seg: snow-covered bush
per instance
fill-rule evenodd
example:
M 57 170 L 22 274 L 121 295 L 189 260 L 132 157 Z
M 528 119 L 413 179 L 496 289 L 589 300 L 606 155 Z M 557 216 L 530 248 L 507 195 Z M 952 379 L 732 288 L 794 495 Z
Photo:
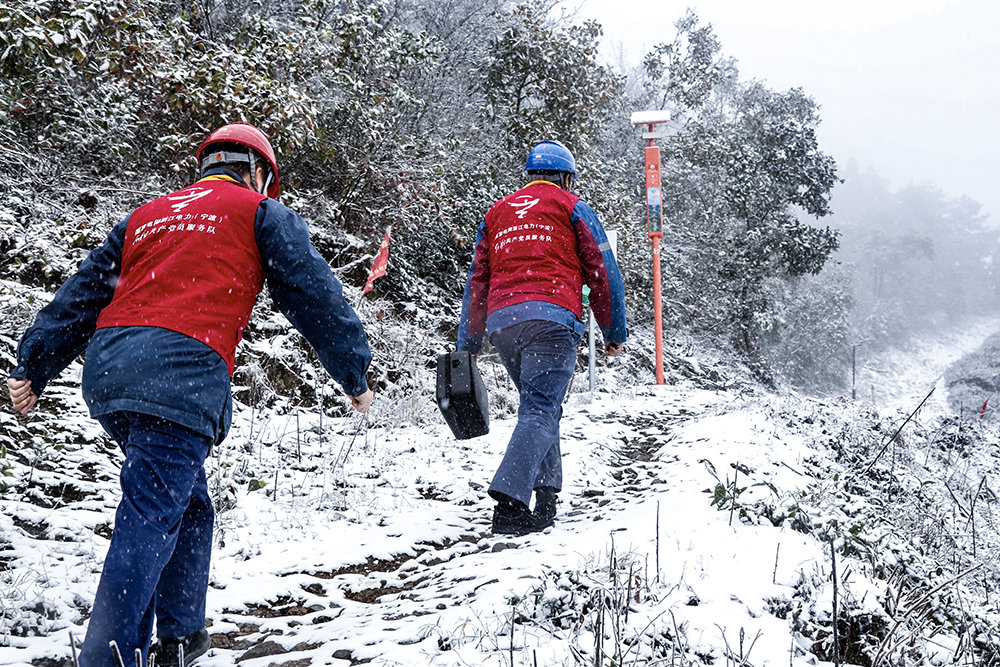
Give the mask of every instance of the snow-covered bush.
M 844 417 L 831 406 L 818 411 L 814 404 L 790 401 L 788 413 L 779 417 L 795 431 L 811 434 L 816 451 L 833 453 L 833 460 L 819 458 L 802 462 L 811 472 L 807 485 L 783 490 L 768 482 L 758 482 L 738 469 L 723 478 L 706 462 L 718 482 L 709 503 L 751 525 L 763 518 L 775 526 L 787 526 L 827 545 L 841 572 L 837 619 L 840 660 L 854 665 L 908 665 L 930 660 L 934 650 L 930 637 L 942 632 L 967 641 L 997 631 L 997 621 L 989 604 L 972 603 L 991 587 L 994 575 L 974 576 L 978 571 L 995 567 L 996 556 L 991 547 L 997 536 L 977 539 L 976 522 L 989 523 L 988 515 L 974 516 L 986 473 L 996 463 L 997 451 L 982 446 L 993 437 L 982 425 L 966 425 L 960 441 L 955 420 L 945 420 L 929 429 L 918 423 L 904 431 L 872 410 Z M 832 585 L 825 573 L 801 573 L 793 598 L 770 601 L 772 614 L 793 619 L 794 628 L 809 642 L 809 650 L 824 660 L 834 660 Z M 754 486 L 769 492 L 752 493 Z M 965 461 L 959 470 L 955 461 Z

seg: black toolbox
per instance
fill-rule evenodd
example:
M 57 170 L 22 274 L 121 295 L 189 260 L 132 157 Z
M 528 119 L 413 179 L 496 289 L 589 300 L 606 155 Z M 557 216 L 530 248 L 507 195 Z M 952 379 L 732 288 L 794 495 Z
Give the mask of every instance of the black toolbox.
M 468 351 L 456 351 L 437 355 L 437 372 L 436 399 L 441 412 L 455 437 L 460 440 L 481 436 L 489 432 L 489 408 L 487 392 L 476 363 Z

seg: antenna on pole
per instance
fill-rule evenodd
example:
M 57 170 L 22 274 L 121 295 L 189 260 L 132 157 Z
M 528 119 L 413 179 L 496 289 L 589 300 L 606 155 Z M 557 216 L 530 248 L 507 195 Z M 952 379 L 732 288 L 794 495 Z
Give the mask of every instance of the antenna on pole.
M 664 384 L 663 357 L 662 299 L 660 255 L 660 240 L 663 235 L 662 195 L 661 186 L 661 166 L 659 148 L 655 144 L 655 140 L 665 136 L 664 130 L 655 127 L 670 121 L 670 110 L 637 111 L 631 114 L 631 121 L 634 125 L 647 127 L 641 137 L 649 142 L 645 149 L 645 173 L 648 233 L 652 246 L 653 283 L 654 289 L 654 318 L 656 373 L 656 384 Z

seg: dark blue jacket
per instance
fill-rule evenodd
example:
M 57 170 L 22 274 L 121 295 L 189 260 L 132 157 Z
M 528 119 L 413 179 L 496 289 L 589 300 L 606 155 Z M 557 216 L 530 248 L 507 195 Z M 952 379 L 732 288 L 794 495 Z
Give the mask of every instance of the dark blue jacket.
M 31 380 L 33 393 L 40 396 L 46 384 L 86 348 L 87 355 L 83 377 L 83 395 L 94 417 L 126 409 L 165 418 L 221 441 L 231 424 L 231 385 L 227 365 L 219 354 L 199 341 L 171 330 L 154 327 L 118 327 L 95 329 L 99 313 L 111 300 L 120 271 L 127 219 L 116 225 L 102 246 L 95 249 L 39 313 L 33 325 L 24 333 L 17 350 L 18 363 L 10 377 Z M 270 295 L 275 305 L 313 346 L 326 371 L 353 397 L 368 390 L 365 374 L 372 357 L 361 321 L 342 295 L 342 286 L 310 242 L 308 228 L 301 217 L 271 198 L 260 203 L 255 218 L 255 235 Z M 216 169 L 205 173 L 237 176 L 228 170 Z

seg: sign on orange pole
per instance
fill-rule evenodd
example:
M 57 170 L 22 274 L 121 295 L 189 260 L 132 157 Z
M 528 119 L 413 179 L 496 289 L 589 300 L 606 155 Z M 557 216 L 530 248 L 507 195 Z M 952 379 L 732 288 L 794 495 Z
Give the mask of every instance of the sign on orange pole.
M 660 156 L 659 147 L 652 145 L 645 148 L 645 174 L 647 201 L 647 210 L 648 232 L 650 238 L 658 237 L 662 238 L 662 201 L 660 171 Z

